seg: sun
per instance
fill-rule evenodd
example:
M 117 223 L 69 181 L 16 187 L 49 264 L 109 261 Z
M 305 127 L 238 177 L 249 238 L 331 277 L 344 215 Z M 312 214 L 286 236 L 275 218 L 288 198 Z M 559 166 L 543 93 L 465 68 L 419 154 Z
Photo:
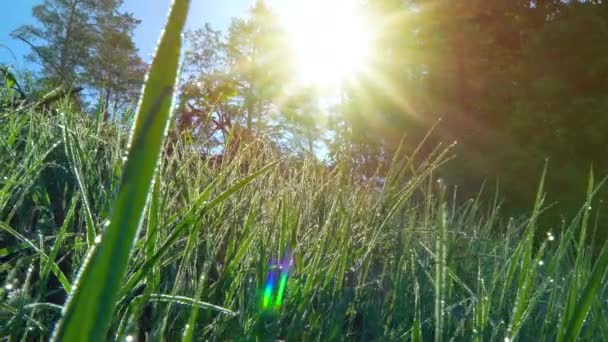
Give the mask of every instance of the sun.
M 284 17 L 284 25 L 289 33 L 294 60 L 295 76 L 298 83 L 307 85 L 334 86 L 353 79 L 364 70 L 370 59 L 370 46 L 372 33 L 364 15 L 359 9 L 355 0 L 301 0 L 292 14 Z

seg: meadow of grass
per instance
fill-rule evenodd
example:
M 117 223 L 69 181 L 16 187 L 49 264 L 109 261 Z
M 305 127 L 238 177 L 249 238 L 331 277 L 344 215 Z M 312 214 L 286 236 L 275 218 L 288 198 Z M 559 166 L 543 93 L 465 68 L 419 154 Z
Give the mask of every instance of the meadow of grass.
M 526 340 L 570 340 L 579 333 L 583 339 L 607 340 L 608 332 L 605 274 L 607 253 L 590 250 L 599 228 L 592 207 L 585 202 L 578 216 L 558 227 L 538 227 L 535 221 L 543 214 L 542 195 L 528 217 L 502 219 L 498 203 L 480 198 L 456 201 L 432 175 L 451 154 L 442 148 L 430 159 L 396 157 L 385 185 L 354 181 L 345 162 L 330 170 L 314 160 L 283 159 L 267 167 L 277 157 L 245 147 L 221 165 L 210 165 L 181 139 L 173 142 L 172 154 L 162 154 L 156 180 L 120 286 L 115 307 L 111 306 L 109 339 L 123 340 L 129 336 L 177 339 L 190 328 L 194 338 L 237 339 L 248 337 L 327 340 L 331 339 L 494 340 L 508 338 Z M 67 109 L 57 116 L 49 112 L 9 113 L 0 114 L 0 212 L 2 276 L 0 334 L 12 340 L 48 338 L 61 314 L 61 306 L 73 291 L 77 271 L 109 220 L 119 189 L 127 143 L 128 123 L 105 124 Z M 265 310 L 261 304 L 270 259 L 281 257 L 287 251 L 293 252 L 294 263 L 281 305 Z M 113 273 L 118 266 L 111 262 L 107 271 Z M 596 188 L 590 183 L 590 197 Z M 98 319 L 93 309 L 88 314 Z
M 594 197 L 602 182 L 590 177 L 587 197 L 578 215 L 557 226 L 542 226 L 540 217 L 557 214 L 546 207 L 542 178 L 535 204 L 528 215 L 511 218 L 501 216 L 499 196 L 483 195 L 465 201 L 434 175 L 451 156 L 450 147 L 439 147 L 430 156 L 418 157 L 415 150 L 397 152 L 383 183 L 359 180 L 346 159 L 329 168 L 313 159 L 280 156 L 258 144 L 246 145 L 218 165 L 202 159 L 186 136 L 175 135 L 160 148 L 168 119 L 170 92 L 176 74 L 158 74 L 159 67 L 177 66 L 179 43 L 161 45 L 152 68 L 138 115 L 119 122 L 103 123 L 101 114 L 94 118 L 71 110 L 67 104 L 54 111 L 0 112 L 0 334 L 3 340 L 90 340 L 386 340 L 468 340 L 537 341 L 608 340 L 607 289 L 608 248 L 597 238 L 602 226 Z M 266 292 L 268 274 L 286 254 L 290 270 L 282 297 L 280 282 Z M 165 34 L 180 36 L 177 26 Z

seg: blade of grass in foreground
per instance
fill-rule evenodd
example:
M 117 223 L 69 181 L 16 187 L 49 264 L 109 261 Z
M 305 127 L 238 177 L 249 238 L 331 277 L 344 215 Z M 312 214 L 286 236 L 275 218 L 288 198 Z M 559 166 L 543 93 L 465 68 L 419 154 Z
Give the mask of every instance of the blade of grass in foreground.
M 164 136 L 170 115 L 173 90 L 176 81 L 181 47 L 181 34 L 189 7 L 189 0 L 175 0 L 165 29 L 156 52 L 143 92 L 131 138 L 120 190 L 113 209 L 110 223 L 105 232 L 96 239 L 97 245 L 92 248 L 88 257 L 81 269 L 71 296 L 64 307 L 63 316 L 56 328 L 53 339 L 57 341 L 104 341 L 110 324 L 121 282 L 125 272 L 135 236 L 141 222 L 147 199 L 153 180 Z
M 582 328 L 589 311 L 602 286 L 602 280 L 608 270 L 608 242 L 603 248 L 599 258 L 595 264 L 590 278 L 577 303 L 572 316 L 563 334 L 559 336 L 559 341 L 572 341 L 576 340 L 581 331 Z

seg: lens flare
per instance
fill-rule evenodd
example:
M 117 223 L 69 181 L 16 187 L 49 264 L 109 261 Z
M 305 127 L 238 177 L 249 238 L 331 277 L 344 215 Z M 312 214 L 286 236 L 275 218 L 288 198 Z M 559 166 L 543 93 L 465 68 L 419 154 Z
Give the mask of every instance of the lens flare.
M 272 308 L 275 311 L 280 310 L 286 289 L 291 268 L 293 264 L 293 258 L 291 253 L 286 252 L 283 258 L 277 262 L 271 259 L 269 263 L 269 270 L 266 279 L 266 281 L 263 292 L 262 305 L 263 310 L 267 311 Z M 276 295 L 273 296 L 273 294 L 276 287 Z M 277 286 L 277 275 L 278 277 L 278 289 Z
M 267 278 L 264 290 L 263 299 L 263 308 L 265 309 L 269 308 L 270 304 L 272 300 L 272 294 L 274 286 L 276 276 L 274 271 L 272 270 L 271 270 L 267 277 Z
M 288 271 L 283 271 L 285 272 L 282 272 L 280 277 L 279 286 L 275 303 L 275 309 L 279 309 L 281 306 L 284 293 L 287 282 L 288 276 Z

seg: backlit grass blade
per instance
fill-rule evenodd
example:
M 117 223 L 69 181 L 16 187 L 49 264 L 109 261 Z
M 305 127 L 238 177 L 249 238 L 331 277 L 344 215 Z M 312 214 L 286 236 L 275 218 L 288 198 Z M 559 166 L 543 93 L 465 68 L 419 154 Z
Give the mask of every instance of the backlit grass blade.
M 608 269 L 608 244 L 605 244 L 598 260 L 595 265 L 590 278 L 583 292 L 581 297 L 577 303 L 570 321 L 569 322 L 564 335 L 560 336 L 560 341 L 574 341 L 579 335 L 588 313 L 594 300 L 600 291 L 602 285 L 602 281 Z
M 113 209 L 110 222 L 98 244 L 92 250 L 80 271 L 72 296 L 65 305 L 63 316 L 55 329 L 54 340 L 61 341 L 106 341 L 107 330 L 110 324 L 121 282 L 127 266 L 134 239 L 140 225 L 148 196 L 155 173 L 163 140 L 170 115 L 173 91 L 176 80 L 181 48 L 181 33 L 187 16 L 189 0 L 175 0 L 165 29 L 156 52 L 141 98 L 134 128 L 131 134 L 127 161 L 124 167 L 120 190 Z

